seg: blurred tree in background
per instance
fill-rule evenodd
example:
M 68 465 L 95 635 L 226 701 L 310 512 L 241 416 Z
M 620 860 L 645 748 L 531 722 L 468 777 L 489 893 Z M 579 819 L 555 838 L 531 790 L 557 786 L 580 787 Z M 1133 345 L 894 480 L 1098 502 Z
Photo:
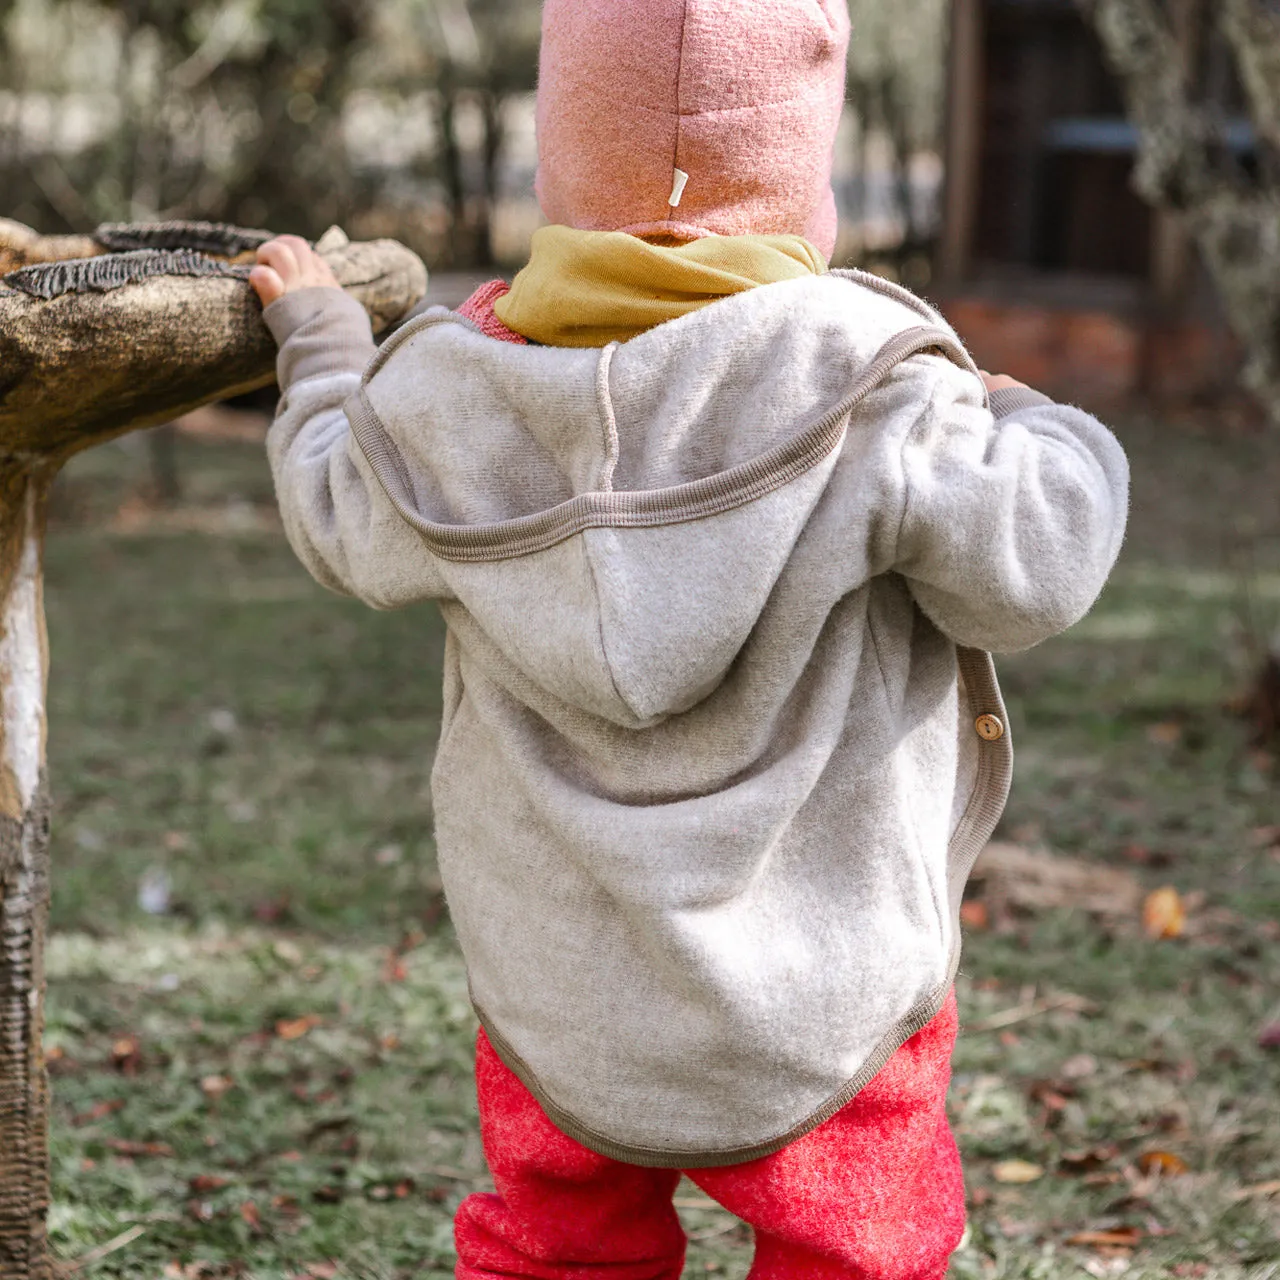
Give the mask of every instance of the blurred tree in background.
M 178 0 L 127 0 L 105 5 L 76 0 L 10 0 L 5 25 L 4 159 L 12 213 L 49 231 L 63 224 L 83 230 L 102 220 L 205 216 L 258 225 L 269 214 L 279 223 L 312 233 L 349 214 L 359 194 L 340 142 L 343 104 L 351 86 L 351 68 L 368 38 L 373 5 L 366 0 L 239 0 L 218 4 Z
M 845 193 L 846 208 L 868 214 L 877 202 L 883 203 L 887 234 L 881 243 L 856 242 L 850 246 L 853 256 L 864 257 L 868 249 L 889 249 L 892 263 L 917 287 L 927 284 L 920 271 L 927 268 L 939 229 L 940 150 L 946 92 L 946 49 L 950 0 L 900 0 L 889 6 L 881 0 L 849 0 L 853 32 L 849 50 L 847 95 L 852 107 L 849 119 L 852 154 L 845 158 L 853 168 L 855 191 Z
M 8 199 L 4 212 L 46 230 L 87 229 L 101 221 L 195 216 L 283 228 L 314 236 L 335 221 L 346 225 L 405 206 L 415 184 L 422 204 L 436 187 L 450 216 L 435 244 L 426 232 L 405 235 L 435 259 L 490 261 L 489 209 L 497 194 L 497 169 L 504 136 L 504 106 L 513 93 L 533 90 L 539 6 L 483 0 L 409 0 L 375 4 L 368 0 L 132 0 L 107 4 L 76 0 L 0 0 L 0 158 Z

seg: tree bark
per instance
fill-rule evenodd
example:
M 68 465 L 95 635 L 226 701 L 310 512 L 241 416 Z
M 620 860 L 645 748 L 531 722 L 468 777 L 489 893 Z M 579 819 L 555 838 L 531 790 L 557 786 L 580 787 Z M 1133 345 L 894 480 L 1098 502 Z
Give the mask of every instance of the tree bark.
M 130 274 L 111 262 L 106 243 L 164 240 L 164 248 L 139 250 L 150 268 L 170 262 L 171 241 L 187 233 L 200 243 L 210 227 L 101 230 L 96 238 L 42 238 L 21 225 L 0 220 L 0 271 L 30 268 L 36 273 L 0 279 L 0 1280 L 49 1280 L 53 1271 L 45 1243 L 49 1197 L 48 1093 L 42 1046 L 44 986 L 43 958 L 49 896 L 49 808 L 45 766 L 47 653 L 41 579 L 44 516 L 49 487 L 60 464 L 81 449 L 128 430 L 163 423 L 200 404 L 269 383 L 273 375 L 275 348 L 245 279 L 230 274 L 239 257 L 202 265 L 224 274 L 156 275 L 118 286 Z M 391 241 L 351 245 L 341 233 L 330 233 L 317 244 L 343 286 L 365 306 L 377 332 L 401 317 L 426 294 L 426 271 L 414 254 Z M 67 270 L 40 269 L 50 263 L 68 263 Z
M 79 449 L 127 430 L 161 424 L 202 404 L 270 384 L 274 371 L 275 346 L 254 296 L 242 279 L 223 277 L 194 278 L 163 275 L 108 292 L 68 292 L 48 300 L 0 286 L 0 456 L 26 453 L 63 460 Z M 413 253 L 392 241 L 324 245 L 319 245 L 342 286 L 364 305 L 379 332 L 404 314 L 407 299 L 419 300 L 425 293 L 427 273 Z
M 42 1044 L 44 1013 L 43 951 L 49 901 L 48 808 L 44 763 L 47 652 L 41 594 L 41 531 L 49 472 L 33 473 L 9 463 L 0 477 L 0 618 L 0 705 L 3 709 L 0 749 L 0 1276 L 5 1280 L 43 1280 L 51 1274 L 45 1244 L 45 1223 L 49 1200 L 48 1147 L 48 1091 Z

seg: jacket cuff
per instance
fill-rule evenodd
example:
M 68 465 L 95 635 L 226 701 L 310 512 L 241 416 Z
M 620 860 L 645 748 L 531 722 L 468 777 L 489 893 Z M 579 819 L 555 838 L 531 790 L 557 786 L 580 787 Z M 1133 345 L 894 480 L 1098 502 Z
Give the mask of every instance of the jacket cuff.
M 1032 389 L 1024 387 L 1000 389 L 991 393 L 989 397 L 990 410 L 998 421 L 1023 410 L 1055 403 L 1052 398 Z
M 307 288 L 288 293 L 265 308 L 262 317 L 279 345 L 278 379 L 282 388 L 307 378 L 345 372 L 362 373 L 376 351 L 370 320 L 363 306 L 339 288 L 326 286 Z

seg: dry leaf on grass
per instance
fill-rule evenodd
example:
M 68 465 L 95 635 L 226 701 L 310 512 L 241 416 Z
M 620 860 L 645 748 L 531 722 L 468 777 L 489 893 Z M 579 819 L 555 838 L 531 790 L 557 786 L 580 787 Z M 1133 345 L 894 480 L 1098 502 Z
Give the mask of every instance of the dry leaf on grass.
M 188 1180 L 188 1189 L 193 1196 L 200 1196 L 226 1187 L 231 1182 L 228 1178 L 217 1175 L 197 1175 Z
M 106 1145 L 114 1154 L 131 1158 L 146 1157 L 156 1157 L 165 1158 L 174 1156 L 174 1149 L 166 1143 L 137 1141 L 122 1139 L 108 1139 Z
M 1137 1166 L 1141 1173 L 1148 1176 L 1156 1175 L 1166 1177 L 1174 1177 L 1183 1175 L 1191 1171 L 1186 1161 L 1174 1153 L 1162 1150 L 1151 1150 L 1138 1155 Z
M 1014 1159 L 998 1162 L 992 1169 L 992 1175 L 995 1181 L 1005 1184 L 1023 1184 L 1035 1181 L 1043 1176 L 1044 1170 L 1041 1166 L 1022 1160 Z
M 1032 911 L 1059 908 L 1076 908 L 1106 916 L 1133 916 L 1141 900 L 1141 888 L 1135 876 L 1129 872 L 1007 842 L 992 841 L 978 858 L 970 879 L 983 884 L 986 896 L 994 908 L 1011 907 Z
M 285 1019 L 277 1021 L 275 1025 L 275 1033 L 280 1039 L 288 1041 L 296 1040 L 305 1036 L 313 1029 L 321 1025 L 322 1019 L 317 1015 L 312 1014 L 293 1019 Z
M 1067 1058 L 1060 1066 L 1058 1074 L 1063 1080 L 1074 1080 L 1086 1078 L 1095 1074 L 1098 1069 L 1098 1061 L 1093 1055 L 1086 1053 L 1080 1053 Z
M 1142 914 L 1143 928 L 1148 937 L 1158 940 L 1176 938 L 1182 934 L 1186 925 L 1187 913 L 1184 901 L 1173 886 L 1163 886 L 1149 894 L 1143 903 Z
M 1100 1169 L 1115 1159 L 1119 1154 L 1119 1147 L 1113 1144 L 1107 1144 L 1084 1149 L 1063 1152 L 1059 1158 L 1060 1164 L 1073 1172 L 1088 1172 Z
M 73 1116 L 72 1123 L 77 1126 L 93 1123 L 104 1119 L 111 1114 L 122 1109 L 125 1105 L 124 1099 L 111 1099 L 97 1102 L 87 1111 Z
M 217 1099 L 235 1086 L 232 1079 L 224 1075 L 208 1075 L 202 1078 L 200 1085 L 202 1092 L 212 1099 Z
M 1129 1226 L 1108 1230 L 1086 1230 L 1068 1237 L 1065 1243 L 1069 1245 L 1110 1248 L 1132 1248 L 1142 1240 L 1144 1234 L 1141 1228 Z

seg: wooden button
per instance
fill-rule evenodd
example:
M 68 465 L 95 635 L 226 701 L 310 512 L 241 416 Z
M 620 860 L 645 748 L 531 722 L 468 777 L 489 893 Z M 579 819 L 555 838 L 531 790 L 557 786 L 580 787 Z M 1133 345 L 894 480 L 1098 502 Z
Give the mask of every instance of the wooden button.
M 985 714 L 978 717 L 975 722 L 975 729 L 979 736 L 986 741 L 991 742 L 1000 739 L 1005 731 L 1003 723 L 998 717 L 989 714 Z

